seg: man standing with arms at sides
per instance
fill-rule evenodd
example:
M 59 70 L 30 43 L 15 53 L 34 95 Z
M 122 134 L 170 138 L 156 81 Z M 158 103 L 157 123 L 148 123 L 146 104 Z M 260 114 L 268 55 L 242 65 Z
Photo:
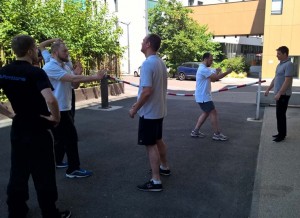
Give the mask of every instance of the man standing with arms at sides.
M 43 218 L 52 218 L 71 217 L 71 211 L 59 212 L 55 205 L 58 196 L 57 192 L 55 172 L 55 165 L 53 149 L 53 140 L 51 132 L 48 130 L 59 124 L 60 119 L 60 115 L 57 101 L 52 93 L 52 87 L 46 74 L 42 69 L 32 66 L 33 62 L 37 61 L 37 48 L 33 38 L 26 35 L 20 35 L 13 38 L 12 43 L 12 48 L 18 59 L 0 70 L 0 86 L 1 87 L 11 103 L 14 113 L 10 112 L 0 104 L 0 112 L 13 119 L 11 130 L 11 165 L 10 178 L 7 190 L 7 201 L 9 214 L 9 218 L 25 218 L 29 209 L 26 202 L 29 198 L 28 187 L 28 181 L 30 174 L 32 176 L 37 194 L 37 198 L 41 209 Z
M 66 178 L 82 178 L 91 176 L 92 172 L 80 168 L 80 163 L 78 149 L 78 140 L 77 131 L 73 121 L 71 108 L 72 94 L 72 87 L 76 87 L 78 83 L 85 82 L 100 81 L 104 76 L 106 71 L 102 70 L 95 75 L 86 76 L 82 75 L 78 72 L 72 73 L 71 69 L 64 63 L 69 61 L 69 53 L 66 45 L 62 42 L 54 42 L 51 47 L 51 52 L 52 56 L 49 61 L 43 68 L 46 72 L 54 88 L 54 95 L 58 101 L 61 118 L 60 124 L 55 128 L 53 130 L 55 141 L 55 153 L 57 161 L 62 161 L 65 150 L 68 161 L 68 168 L 66 172 Z M 77 68 L 73 70 L 82 70 L 82 68 Z
M 132 107 L 129 112 L 130 117 L 133 118 L 137 112 L 140 118 L 139 119 L 138 142 L 139 145 L 145 145 L 148 155 L 151 168 L 152 177 L 150 181 L 142 185 L 137 186 L 139 190 L 146 191 L 163 191 L 162 184 L 160 178 L 160 174 L 170 176 L 170 170 L 167 161 L 167 147 L 162 138 L 163 120 L 167 112 L 166 104 L 167 82 L 167 69 L 165 64 L 157 54 L 161 44 L 161 40 L 159 36 L 155 34 L 149 34 L 143 39 L 141 51 L 145 54 L 146 59 L 141 66 L 140 83 L 137 102 Z
M 274 87 L 274 97 L 276 101 L 276 110 L 277 126 L 278 134 L 273 135 L 274 139 L 273 141 L 278 142 L 283 141 L 285 138 L 287 133 L 286 114 L 287 109 L 289 100 L 292 93 L 293 71 L 293 64 L 288 57 L 289 53 L 289 49 L 285 46 L 282 46 L 277 49 L 277 57 L 280 62 L 277 66 L 275 76 L 270 85 L 265 92 L 265 96 L 267 96 L 270 90 Z
M 210 115 L 212 125 L 214 132 L 212 139 L 215 140 L 224 141 L 228 140 L 228 137 L 222 134 L 219 127 L 217 111 L 216 110 L 214 104 L 212 100 L 211 89 L 211 83 L 219 80 L 227 75 L 233 71 L 229 68 L 226 72 L 222 73 L 220 68 L 217 68 L 215 73 L 210 67 L 213 62 L 213 56 L 209 53 L 205 53 L 203 56 L 203 62 L 199 66 L 196 76 L 196 81 L 195 100 L 199 105 L 203 112 L 199 117 L 195 127 L 191 134 L 192 137 L 204 137 L 204 134 L 200 130 L 201 127 Z

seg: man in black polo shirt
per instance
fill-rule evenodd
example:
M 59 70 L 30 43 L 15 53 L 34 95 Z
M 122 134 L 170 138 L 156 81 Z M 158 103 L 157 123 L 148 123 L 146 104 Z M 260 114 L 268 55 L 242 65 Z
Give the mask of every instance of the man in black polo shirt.
M 57 191 L 55 173 L 55 166 L 53 148 L 53 139 L 49 130 L 60 122 L 60 115 L 57 101 L 52 93 L 52 87 L 48 78 L 44 71 L 37 67 L 32 66 L 32 63 L 37 60 L 37 48 L 33 38 L 26 35 L 20 35 L 13 38 L 12 43 L 12 48 L 17 57 L 16 61 L 0 69 L 0 89 L 2 89 L 11 103 L 14 112 L 10 112 L 0 104 L 0 112 L 5 115 L 13 119 L 11 130 L 11 165 L 10 178 L 7 190 L 7 201 L 9 214 L 9 218 L 25 218 L 29 209 L 26 202 L 29 198 L 28 187 L 28 181 L 30 174 L 34 182 L 38 200 L 42 213 L 43 218 L 71 217 L 71 211 L 59 212 L 55 204 L 57 200 Z

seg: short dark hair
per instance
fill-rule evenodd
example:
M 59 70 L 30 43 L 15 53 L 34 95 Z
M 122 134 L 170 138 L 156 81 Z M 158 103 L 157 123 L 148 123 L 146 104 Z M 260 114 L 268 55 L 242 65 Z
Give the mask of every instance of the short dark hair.
M 31 36 L 27 35 L 16 35 L 12 40 L 11 45 L 12 49 L 18 58 L 19 57 L 23 57 L 27 54 L 28 50 L 32 49 L 34 47 L 35 43 L 35 41 Z
M 276 51 L 280 51 L 282 54 L 286 54 L 288 57 L 289 53 L 289 50 L 287 46 L 282 46 L 277 49 L 276 50 Z
M 161 45 L 161 39 L 159 35 L 155 34 L 149 34 L 147 38 L 147 41 L 150 42 L 150 46 L 154 51 L 158 51 Z
M 203 61 L 211 56 L 211 53 L 207 52 L 205 54 L 204 52 L 202 59 Z

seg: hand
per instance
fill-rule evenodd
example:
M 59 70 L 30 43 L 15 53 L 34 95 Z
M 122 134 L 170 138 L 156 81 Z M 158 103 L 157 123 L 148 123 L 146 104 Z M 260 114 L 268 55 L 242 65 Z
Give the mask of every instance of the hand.
M 74 74 L 77 75 L 81 75 L 83 71 L 83 69 L 82 65 L 80 61 L 76 61 L 74 69 Z
M 129 115 L 131 118 L 135 118 L 134 117 L 136 113 L 136 112 L 132 107 L 129 111 Z
M 62 39 L 60 38 L 55 38 L 53 39 L 55 43 L 64 43 Z
M 54 128 L 55 127 L 59 124 L 60 120 L 61 119 L 56 118 L 53 116 L 52 115 L 48 116 L 40 115 L 42 117 L 46 119 L 54 124 Z
M 275 100 L 278 101 L 280 99 L 281 95 L 280 93 L 277 93 L 274 97 Z
M 232 68 L 227 68 L 227 71 L 226 71 L 229 75 L 232 71 Z
M 137 113 L 136 108 L 136 102 L 135 105 L 134 103 L 132 107 L 129 111 L 129 116 L 132 118 L 134 118 L 135 114 Z
M 96 75 L 100 80 L 104 78 L 107 74 L 108 70 L 104 69 L 100 70 L 99 70 Z
M 11 113 L 7 116 L 11 119 L 13 119 L 15 115 L 14 113 Z
M 219 74 L 221 72 L 221 68 L 216 68 L 215 71 L 216 69 L 216 74 Z
M 266 96 L 268 96 L 269 92 L 269 90 L 266 90 L 264 94 Z

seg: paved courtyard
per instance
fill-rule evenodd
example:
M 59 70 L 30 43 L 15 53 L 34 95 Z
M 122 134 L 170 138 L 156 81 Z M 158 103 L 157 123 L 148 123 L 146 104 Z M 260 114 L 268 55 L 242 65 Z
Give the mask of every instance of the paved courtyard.
M 147 193 L 136 190 L 136 185 L 143 183 L 149 179 L 149 167 L 144 147 L 137 145 L 137 132 L 138 118 L 132 119 L 128 116 L 129 107 L 137 100 L 133 96 L 137 89 L 128 87 L 126 97 L 120 96 L 111 101 L 110 105 L 119 109 L 107 111 L 99 110 L 99 104 L 92 104 L 88 105 L 81 103 L 78 107 L 75 120 L 79 136 L 79 147 L 82 167 L 94 171 L 93 177 L 82 179 L 67 179 L 64 175 L 64 170 L 57 170 L 57 183 L 59 195 L 58 207 L 62 209 L 71 209 L 74 218 L 152 218 L 246 218 L 250 216 L 259 152 L 263 122 L 250 122 L 246 120 L 255 116 L 256 107 L 255 103 L 257 86 L 220 93 L 214 94 L 216 106 L 218 110 L 222 131 L 231 139 L 226 142 L 213 141 L 211 137 L 212 131 L 208 120 L 202 130 L 208 135 L 202 139 L 191 138 L 189 135 L 200 113 L 200 109 L 192 97 L 168 96 L 168 115 L 165 120 L 164 131 L 164 138 L 169 147 L 169 160 L 172 172 L 171 177 L 162 177 L 164 191 L 160 193 Z M 1 146 L 0 159 L 0 211 L 1 217 L 7 217 L 6 196 L 5 192 L 9 176 L 10 160 L 9 126 L 3 125 L 0 129 L 0 142 Z M 29 218 L 40 217 L 40 214 L 32 181 L 30 179 L 30 199 L 28 203 L 30 209 Z M 191 91 L 195 81 L 185 81 L 189 88 L 179 87 L 172 83 L 168 83 L 174 92 Z M 260 108 L 260 117 L 264 116 L 264 108 Z M 257 181 L 256 191 L 260 190 L 260 181 Z M 229 85 L 224 82 L 219 84 L 220 88 Z M 258 197 L 255 205 L 260 205 Z M 273 126 L 267 126 L 271 132 Z M 252 214 L 259 214 L 256 209 Z M 290 140 L 295 140 L 294 134 Z

